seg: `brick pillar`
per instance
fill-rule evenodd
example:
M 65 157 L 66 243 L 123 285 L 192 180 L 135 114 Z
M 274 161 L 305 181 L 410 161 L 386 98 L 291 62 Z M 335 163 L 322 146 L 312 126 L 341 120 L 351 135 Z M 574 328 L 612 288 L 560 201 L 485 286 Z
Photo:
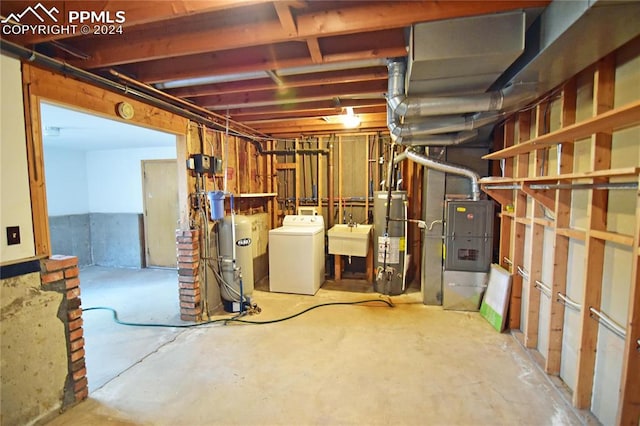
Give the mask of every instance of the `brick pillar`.
M 88 383 L 86 375 L 83 329 L 82 308 L 81 309 L 79 270 L 77 265 L 78 259 L 74 256 L 53 255 L 49 259 L 41 260 L 41 275 L 42 289 L 48 291 L 55 291 L 65 295 L 58 314 L 65 327 L 68 355 L 68 373 L 64 391 L 63 407 L 88 398 Z
M 178 267 L 180 306 L 181 319 L 184 321 L 200 321 L 202 316 L 202 308 L 199 275 L 200 257 L 199 230 L 186 230 L 188 231 L 177 230 L 176 235 Z

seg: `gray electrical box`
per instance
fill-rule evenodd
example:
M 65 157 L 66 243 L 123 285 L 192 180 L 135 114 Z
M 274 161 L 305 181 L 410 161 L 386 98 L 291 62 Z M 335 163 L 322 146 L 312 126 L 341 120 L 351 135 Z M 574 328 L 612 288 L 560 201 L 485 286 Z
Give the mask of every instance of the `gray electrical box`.
M 452 271 L 462 271 L 485 272 L 489 270 L 492 259 L 494 206 L 492 201 L 487 200 L 477 201 L 466 201 L 451 201 L 447 202 L 446 219 L 445 250 L 445 260 L 444 269 Z

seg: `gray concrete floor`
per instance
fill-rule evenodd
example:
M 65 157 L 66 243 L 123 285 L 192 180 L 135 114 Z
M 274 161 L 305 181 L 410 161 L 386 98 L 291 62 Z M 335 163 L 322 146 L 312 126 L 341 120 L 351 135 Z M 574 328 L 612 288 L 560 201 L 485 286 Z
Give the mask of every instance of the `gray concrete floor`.
M 422 305 L 419 291 L 413 289 L 403 296 L 392 297 L 394 308 L 371 302 L 365 306 L 334 306 L 320 308 L 288 321 L 267 325 L 210 325 L 187 329 L 134 329 L 112 324 L 108 313 L 92 311 L 84 313 L 90 398 L 53 420 L 50 425 L 120 424 L 179 425 L 255 424 L 266 425 L 348 424 L 357 425 L 388 424 L 493 424 L 570 425 L 582 423 L 549 381 L 510 335 L 497 333 L 476 313 L 446 311 Z M 123 320 L 178 323 L 176 289 L 175 271 L 142 270 L 133 272 L 139 282 L 117 279 L 113 285 L 90 284 L 89 276 L 122 272 L 100 268 L 81 271 L 83 308 L 95 304 L 115 306 Z M 327 282 L 316 296 L 287 295 L 255 290 L 254 299 L 262 308 L 262 314 L 248 318 L 261 321 L 281 318 L 318 303 L 382 298 L 358 281 L 337 283 Z

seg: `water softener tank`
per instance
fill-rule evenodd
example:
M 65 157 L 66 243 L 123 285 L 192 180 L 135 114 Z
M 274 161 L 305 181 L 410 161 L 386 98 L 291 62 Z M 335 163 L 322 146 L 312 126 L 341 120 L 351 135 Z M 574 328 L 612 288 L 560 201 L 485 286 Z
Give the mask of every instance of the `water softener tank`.
M 250 303 L 254 287 L 252 236 L 252 230 L 251 221 L 246 216 L 240 215 L 226 216 L 220 223 L 219 232 L 221 267 L 221 271 L 224 281 L 220 288 L 220 292 L 225 312 L 241 312 L 240 293 L 244 295 L 245 304 Z
M 387 206 L 389 197 L 388 191 L 374 192 L 374 250 L 376 270 L 376 279 L 374 285 L 374 291 L 387 295 L 394 295 L 403 294 L 405 287 L 405 246 L 406 242 L 405 227 L 405 204 L 407 197 L 406 191 L 391 191 L 391 205 L 389 211 L 390 222 L 387 230 L 386 223 Z

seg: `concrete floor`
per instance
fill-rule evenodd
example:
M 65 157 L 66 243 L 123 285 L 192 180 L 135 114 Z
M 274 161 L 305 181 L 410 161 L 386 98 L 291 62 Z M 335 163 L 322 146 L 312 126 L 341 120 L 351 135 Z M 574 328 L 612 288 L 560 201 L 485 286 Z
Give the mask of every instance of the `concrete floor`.
M 84 313 L 90 398 L 53 420 L 50 425 L 152 424 L 167 425 L 262 424 L 266 425 L 347 424 L 361 425 L 384 424 L 498 424 L 565 425 L 582 424 L 568 404 L 510 335 L 496 333 L 477 313 L 455 312 L 422 305 L 419 290 L 410 290 L 407 294 L 391 298 L 396 306 L 390 309 L 378 302 L 362 306 L 335 306 L 319 308 L 294 319 L 269 325 L 214 325 L 185 329 L 135 329 L 111 324 L 109 314 L 93 311 Z M 93 286 L 88 278 L 91 274 L 109 276 L 110 270 L 90 268 L 81 272 L 82 300 L 85 308 L 95 303 L 117 307 L 122 320 L 177 323 L 177 290 L 166 288 L 175 285 L 175 271 L 132 271 L 142 282 L 127 282 L 121 277 L 120 284 Z M 262 321 L 283 317 L 319 303 L 382 298 L 360 282 L 326 283 L 316 296 L 287 295 L 255 290 L 254 299 L 262 308 L 262 314 L 248 318 Z M 126 291 L 126 303 L 111 290 L 116 287 Z M 344 291 L 356 289 L 369 292 Z

